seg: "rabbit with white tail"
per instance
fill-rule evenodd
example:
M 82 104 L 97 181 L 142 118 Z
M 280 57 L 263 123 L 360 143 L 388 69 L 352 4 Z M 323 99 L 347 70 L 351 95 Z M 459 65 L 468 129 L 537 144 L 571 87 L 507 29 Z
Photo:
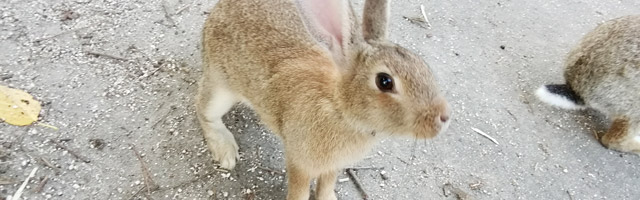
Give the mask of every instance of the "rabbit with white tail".
M 602 144 L 608 147 L 619 151 L 640 153 L 640 15 L 622 17 L 605 22 L 584 37 L 579 45 L 570 52 L 566 64 L 566 69 L 564 75 L 566 81 L 565 85 L 546 85 L 536 91 L 536 95 L 543 101 L 563 108 L 572 109 L 592 108 L 600 111 L 607 115 L 613 121 L 611 126 L 601 139 Z
M 419 56 L 402 47 L 387 40 L 387 27 L 389 11 L 389 0 L 366 0 L 362 26 L 358 22 L 349 2 L 344 0 L 220 0 L 212 11 L 205 24 L 203 34 L 203 73 L 196 103 L 198 119 L 203 129 L 205 138 L 214 158 L 223 168 L 232 169 L 238 157 L 238 146 L 232 134 L 222 122 L 222 116 L 238 101 L 251 106 L 266 125 L 282 139 L 285 148 L 288 188 L 287 199 L 309 199 L 311 180 L 317 178 L 316 199 L 336 199 L 334 188 L 337 175 L 340 169 L 361 159 L 379 139 L 392 135 L 404 135 L 417 138 L 430 138 L 444 131 L 448 125 L 450 110 L 448 104 L 440 93 L 429 67 Z

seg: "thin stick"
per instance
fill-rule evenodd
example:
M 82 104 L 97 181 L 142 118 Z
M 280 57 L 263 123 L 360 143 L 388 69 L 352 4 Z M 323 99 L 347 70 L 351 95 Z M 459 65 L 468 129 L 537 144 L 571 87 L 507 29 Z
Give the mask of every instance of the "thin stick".
M 424 5 L 420 5 L 421 12 L 425 21 L 425 22 L 427 25 L 429 29 L 431 26 L 430 21 L 428 19 L 426 14 Z
M 596 140 L 598 140 L 599 142 L 600 138 L 598 133 L 599 132 L 594 129 L 591 130 L 591 131 Z
M 18 183 L 17 181 L 9 180 L 4 180 L 0 179 L 0 185 L 12 185 Z
M 42 157 L 40 157 L 40 159 L 44 164 L 44 165 L 53 169 L 57 169 L 54 165 L 49 162 L 49 161 Z
M 43 157 L 39 157 L 39 158 L 44 164 L 46 166 L 54 170 L 56 175 L 59 175 L 60 173 L 60 169 L 57 167 L 56 167 L 51 163 Z
M 353 171 L 352 169 L 348 169 L 346 170 L 348 174 L 353 181 L 357 188 L 361 193 L 364 200 L 366 200 L 368 199 L 368 195 L 362 186 L 360 181 L 356 175 Z
M 56 131 L 60 129 L 56 127 L 45 123 L 39 122 L 35 124 L 41 126 L 52 129 Z
M 58 37 L 62 35 L 64 35 L 73 32 L 78 31 L 89 27 L 82 27 L 80 28 L 72 29 L 65 31 L 62 32 L 51 36 L 45 37 L 43 37 L 39 39 L 34 40 L 33 42 L 36 43 L 47 40 Z
M 410 163 L 397 156 L 395 157 L 402 162 L 407 165 L 410 165 Z
M 35 189 L 35 193 L 40 193 L 43 189 L 47 182 L 48 182 L 49 178 L 50 177 L 46 176 L 45 177 Z
M 361 170 L 384 170 L 384 167 L 351 167 L 349 168 L 346 169 Z
M 470 128 L 475 131 L 477 133 L 491 140 L 493 143 L 498 144 L 499 144 L 496 139 L 495 139 L 482 131 L 476 128 L 472 127 Z
M 519 121 L 518 120 L 514 114 L 508 109 L 505 110 L 509 113 L 507 114 L 510 114 L 512 116 L 515 121 Z
M 139 196 L 137 195 L 148 187 L 145 186 L 143 186 L 138 190 L 129 198 L 128 199 L 128 200 L 132 200 L 135 199 L 136 196 Z
M 191 6 L 193 4 L 189 4 L 185 6 L 177 11 L 176 11 L 175 15 L 178 15 L 179 14 Z
M 141 165 L 141 167 L 143 174 L 144 181 L 147 192 L 147 193 L 149 196 L 152 190 L 154 191 L 158 189 L 159 187 L 153 180 L 151 177 L 149 170 L 138 151 L 136 149 L 134 145 L 132 144 L 130 144 L 132 149 L 134 152 Z
M 86 163 L 90 163 L 90 160 L 87 158 L 79 154 L 65 146 L 59 142 L 55 140 L 51 140 L 56 146 L 65 150 L 70 154 L 77 158 Z
M 176 25 L 175 21 L 172 19 L 170 14 L 169 14 L 167 6 L 164 4 L 167 3 L 163 1 L 162 5 L 163 9 L 165 15 L 164 15 L 167 20 L 172 24 L 171 26 L 175 27 Z
M 278 171 L 271 169 L 265 167 L 257 166 L 257 168 L 265 171 L 273 173 L 284 176 L 285 174 L 279 171 Z
M 128 59 L 121 57 L 107 54 L 103 53 L 96 52 L 90 51 L 85 51 L 85 53 L 88 53 L 86 54 L 97 56 L 109 58 L 117 60 L 125 61 L 129 61 Z
M 38 167 L 35 167 L 19 188 L 14 194 L 11 199 L 12 200 L 19 200 L 26 186 L 31 178 L 35 176 L 36 171 L 37 173 Z

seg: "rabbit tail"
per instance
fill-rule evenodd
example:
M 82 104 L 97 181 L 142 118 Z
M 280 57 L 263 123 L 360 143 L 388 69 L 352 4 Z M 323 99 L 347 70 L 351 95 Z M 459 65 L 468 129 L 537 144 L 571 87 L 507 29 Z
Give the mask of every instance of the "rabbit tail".
M 572 90 L 570 86 L 566 84 L 558 84 L 556 85 L 544 85 L 536 90 L 535 94 L 541 101 L 551 105 L 565 109 L 573 109 L 571 110 L 583 109 L 585 108 L 585 104 L 583 99 L 573 90 Z

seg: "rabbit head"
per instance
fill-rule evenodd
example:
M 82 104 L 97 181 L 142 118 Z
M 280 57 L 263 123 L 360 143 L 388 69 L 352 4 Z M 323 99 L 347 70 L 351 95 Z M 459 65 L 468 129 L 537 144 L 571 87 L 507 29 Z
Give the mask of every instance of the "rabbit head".
M 322 0 L 311 0 L 306 6 L 306 20 L 312 36 L 332 54 L 338 73 L 337 95 L 339 108 L 344 118 L 356 127 L 366 132 L 400 135 L 407 135 L 419 138 L 430 138 L 445 130 L 448 124 L 450 113 L 450 108 L 444 97 L 440 93 L 436 81 L 430 68 L 420 57 L 407 49 L 389 41 L 387 37 L 387 27 L 389 15 L 388 0 L 367 0 L 365 4 L 362 27 L 358 24 L 352 8 L 348 5 L 347 1 L 331 0 L 324 4 Z

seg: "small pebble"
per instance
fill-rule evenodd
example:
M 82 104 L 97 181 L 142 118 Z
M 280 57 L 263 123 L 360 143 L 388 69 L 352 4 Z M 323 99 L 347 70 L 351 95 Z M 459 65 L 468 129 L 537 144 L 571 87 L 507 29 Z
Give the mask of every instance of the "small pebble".
M 388 180 L 389 178 L 386 172 L 387 171 L 381 171 L 380 174 L 383 180 Z

